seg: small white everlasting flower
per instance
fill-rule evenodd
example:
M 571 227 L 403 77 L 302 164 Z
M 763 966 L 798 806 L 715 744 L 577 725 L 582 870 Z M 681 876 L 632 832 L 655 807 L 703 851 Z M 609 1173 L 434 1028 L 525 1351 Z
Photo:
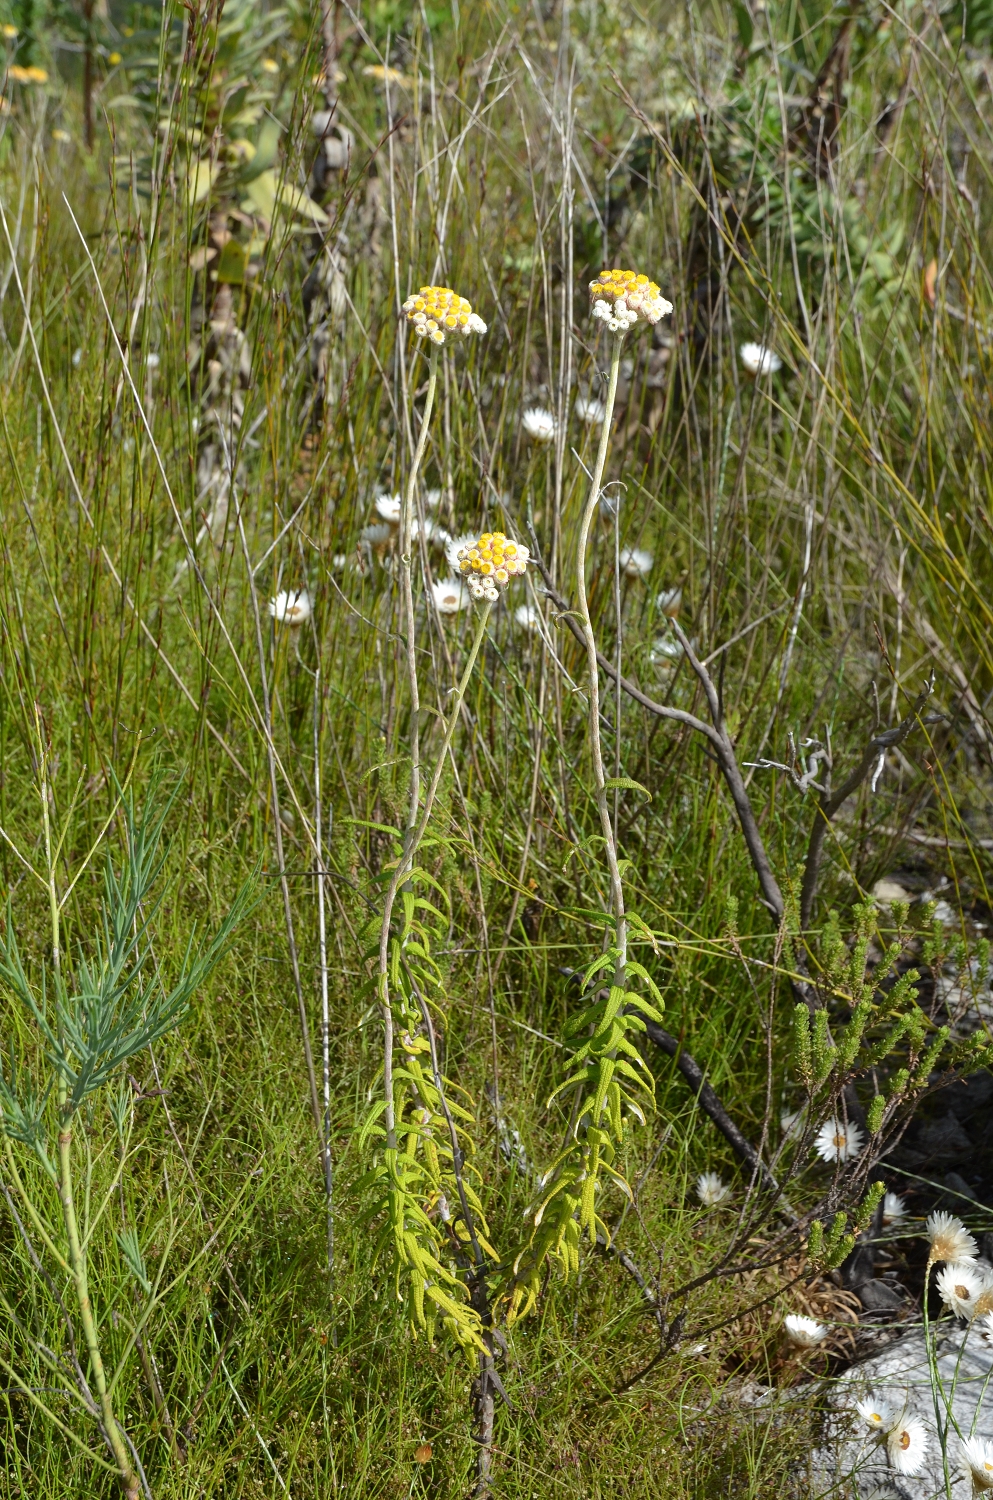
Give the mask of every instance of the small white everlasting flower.
M 575 412 L 580 421 L 589 426 L 601 426 L 606 418 L 606 406 L 599 398 L 578 396 L 575 403 Z
M 904 1218 L 906 1214 L 906 1206 L 902 1196 L 892 1192 L 886 1192 L 883 1202 L 882 1222 L 884 1226 L 892 1226 Z
M 814 1319 L 806 1316 L 790 1314 L 784 1317 L 784 1326 L 787 1336 L 791 1343 L 802 1348 L 812 1348 L 818 1346 L 826 1337 L 829 1331 L 828 1327 Z
M 620 567 L 625 576 L 632 579 L 643 579 L 648 577 L 651 572 L 654 560 L 652 553 L 644 549 L 634 548 L 626 548 L 620 550 L 619 557 Z
M 802 1133 L 805 1122 L 805 1109 L 794 1111 L 782 1111 L 780 1118 L 781 1127 L 786 1140 L 795 1139 Z
M 513 617 L 516 624 L 529 631 L 535 631 L 539 628 L 540 616 L 539 612 L 533 604 L 526 603 L 517 607 Z
M 837 1119 L 828 1119 L 820 1128 L 815 1139 L 814 1148 L 819 1156 L 827 1163 L 842 1163 L 860 1154 L 863 1144 L 862 1132 L 856 1124 L 847 1124 Z
M 377 496 L 374 503 L 376 512 L 384 521 L 393 526 L 399 526 L 401 515 L 401 498 L 400 494 L 390 495 L 384 493 Z
M 675 587 L 661 590 L 656 598 L 656 608 L 668 618 L 678 618 L 682 603 L 682 587 Z
M 426 492 L 424 496 L 424 503 L 427 509 L 432 511 L 437 509 L 443 497 L 443 492 L 439 489 L 431 489 Z
M 433 581 L 431 588 L 434 605 L 439 614 L 448 615 L 456 614 L 468 604 L 469 600 L 468 592 L 460 578 L 450 578 L 443 581 Z
M 856 1408 L 860 1416 L 870 1430 L 883 1434 L 887 1432 L 893 1424 L 895 1416 L 891 1409 L 887 1406 L 871 1400 L 856 1401 Z
M 971 1260 L 965 1261 L 947 1263 L 936 1278 L 936 1287 L 943 1301 L 957 1316 L 970 1320 L 977 1313 L 977 1301 L 988 1285 L 987 1278 Z
M 903 1417 L 890 1431 L 887 1438 L 887 1451 L 891 1466 L 898 1473 L 911 1476 L 919 1473 L 924 1464 L 928 1446 L 928 1435 L 923 1423 L 916 1417 Z
M 775 352 L 758 343 L 748 342 L 741 346 L 739 352 L 742 365 L 748 374 L 754 377 L 776 373 L 782 366 L 782 360 Z
M 312 613 L 312 603 L 309 593 L 304 589 L 279 592 L 269 603 L 269 614 L 279 623 L 295 626 L 299 626 L 309 619 Z
M 972 1479 L 974 1493 L 993 1489 L 993 1444 L 977 1437 L 963 1440 L 961 1450 L 965 1476 Z
M 716 1172 L 706 1172 L 699 1176 L 696 1183 L 696 1193 L 702 1204 L 706 1207 L 715 1207 L 728 1201 L 731 1196 L 731 1189 Z
M 993 1312 L 988 1312 L 978 1316 L 976 1322 L 975 1327 L 979 1334 L 981 1340 L 988 1346 L 993 1346 Z
M 543 445 L 549 444 L 554 440 L 556 433 L 556 422 L 553 413 L 545 408 L 535 407 L 524 411 L 522 418 L 522 426 L 526 435 L 534 442 Z
M 417 540 L 422 534 L 427 544 L 446 548 L 451 539 L 449 532 L 429 515 L 424 520 L 423 533 L 418 517 L 413 517 L 411 533 L 412 539 Z
M 376 550 L 382 548 L 390 541 L 394 534 L 394 529 L 387 524 L 369 524 L 360 531 L 360 541 Z
M 931 1246 L 929 1258 L 932 1262 L 942 1260 L 948 1263 L 977 1258 L 978 1247 L 973 1237 L 956 1216 L 942 1212 L 935 1212 L 930 1215 L 926 1223 L 926 1234 Z

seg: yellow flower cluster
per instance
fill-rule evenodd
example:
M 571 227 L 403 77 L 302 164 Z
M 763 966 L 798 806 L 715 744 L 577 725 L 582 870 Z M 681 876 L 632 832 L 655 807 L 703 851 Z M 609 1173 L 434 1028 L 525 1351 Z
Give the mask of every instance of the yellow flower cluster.
M 672 311 L 672 304 L 661 296 L 659 286 L 643 274 L 629 270 L 614 269 L 601 271 L 589 287 L 593 316 L 605 322 L 611 332 L 625 332 L 641 318 L 652 325 Z
M 507 538 L 502 532 L 482 534 L 477 541 L 466 544 L 458 553 L 459 569 L 466 579 L 470 593 L 476 601 L 495 602 L 512 577 L 524 575 L 529 557 L 528 548 Z
M 473 311 L 470 302 L 447 287 L 424 286 L 403 303 L 403 312 L 417 336 L 429 338 L 435 344 L 444 344 L 447 334 L 457 334 L 464 337 L 473 332 L 482 334 L 486 332 L 486 324 Z

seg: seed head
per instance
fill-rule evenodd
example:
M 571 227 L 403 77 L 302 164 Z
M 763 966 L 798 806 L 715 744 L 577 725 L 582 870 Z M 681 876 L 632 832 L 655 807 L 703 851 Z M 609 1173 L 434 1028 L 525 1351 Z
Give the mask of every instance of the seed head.
M 610 331 L 624 333 L 641 320 L 653 325 L 672 311 L 672 304 L 661 296 L 659 286 L 643 274 L 628 270 L 614 269 L 601 271 L 596 279 L 588 285 L 593 316 L 605 323 Z
M 476 542 L 469 542 L 458 551 L 458 565 L 474 600 L 495 602 L 512 577 L 524 575 L 529 557 L 528 548 L 510 540 L 501 532 L 482 534 Z
M 416 334 L 442 346 L 450 335 L 466 337 L 473 332 L 484 334 L 488 327 L 473 311 L 470 302 L 447 287 L 424 286 L 403 303 L 403 313 Z

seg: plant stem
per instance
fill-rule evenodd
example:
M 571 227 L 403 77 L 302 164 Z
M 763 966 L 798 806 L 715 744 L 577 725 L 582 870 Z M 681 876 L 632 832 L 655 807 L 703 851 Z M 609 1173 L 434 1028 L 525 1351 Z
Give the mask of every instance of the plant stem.
M 623 888 L 612 821 L 606 791 L 599 721 L 600 705 L 597 646 L 589 609 L 586 585 L 586 553 L 590 529 L 599 499 L 609 443 L 623 336 L 615 333 L 612 338 L 611 362 L 604 418 L 593 476 L 581 522 L 577 553 L 577 595 L 582 634 L 587 650 L 590 692 L 590 744 L 595 783 L 595 795 L 604 837 L 611 888 L 611 899 L 615 928 L 615 944 L 618 954 L 614 984 L 623 985 L 626 962 L 626 928 Z
M 416 658 L 415 621 L 412 588 L 412 543 L 413 509 L 417 477 L 426 447 L 437 384 L 438 348 L 432 344 L 430 355 L 429 376 L 422 420 L 408 478 L 401 512 L 400 535 L 401 586 L 410 697 L 410 738 L 411 772 L 409 809 L 405 842 L 417 822 L 420 794 L 419 697 Z
M 59 1149 L 59 1192 L 68 1243 L 70 1268 L 105 1434 L 112 1451 L 127 1500 L 138 1500 L 140 1490 L 123 1434 L 117 1422 L 107 1384 L 88 1285 L 86 1254 L 81 1245 L 74 1200 L 71 1155 L 73 1111 L 68 1099 L 68 1084 L 61 1070 L 58 1075 Z M 47 750 L 44 742 L 40 709 L 35 705 L 35 727 L 38 741 L 43 828 L 48 878 L 47 882 L 52 930 L 52 953 L 57 1005 L 61 1003 L 61 962 L 59 906 L 52 841 L 47 773 Z
M 404 848 L 387 890 L 379 946 L 379 992 L 383 1015 L 386 1040 L 384 1056 L 384 1090 L 386 1103 L 385 1118 L 387 1147 L 393 1151 L 396 1147 L 392 1062 L 393 1020 L 389 994 L 388 963 L 391 919 L 397 893 L 413 866 L 414 858 L 427 826 L 444 766 L 454 735 L 466 689 L 477 659 L 491 608 L 487 601 L 479 610 L 474 636 L 461 677 L 453 695 L 453 706 L 419 821 L 404 840 Z

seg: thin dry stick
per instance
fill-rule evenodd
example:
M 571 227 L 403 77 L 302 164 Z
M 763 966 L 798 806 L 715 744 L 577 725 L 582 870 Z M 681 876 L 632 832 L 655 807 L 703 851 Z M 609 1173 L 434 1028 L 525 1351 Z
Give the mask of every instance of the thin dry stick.
M 330 1096 L 330 1031 L 325 902 L 325 878 L 322 833 L 323 816 L 322 805 L 320 749 L 321 690 L 319 665 L 315 673 L 314 696 L 315 864 L 318 898 L 320 978 L 322 1005 L 321 1034 L 323 1104 L 323 1149 L 327 1223 L 327 1258 L 330 1290 L 334 1285 L 334 1244 L 333 1165 L 331 1151 Z

